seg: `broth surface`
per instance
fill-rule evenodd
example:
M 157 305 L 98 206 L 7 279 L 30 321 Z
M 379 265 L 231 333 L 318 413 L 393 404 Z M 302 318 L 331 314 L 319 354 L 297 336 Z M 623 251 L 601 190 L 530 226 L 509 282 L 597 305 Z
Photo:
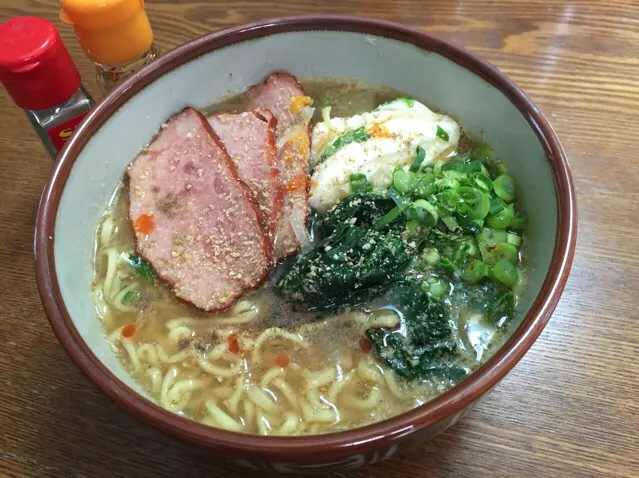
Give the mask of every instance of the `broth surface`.
M 180 301 L 161 283 L 147 281 L 127 265 L 126 257 L 135 250 L 129 217 L 127 184 L 122 182 L 96 233 L 95 280 L 92 287 L 95 305 L 108 339 L 131 374 L 160 405 L 174 412 L 212 426 L 248 433 L 289 435 L 325 433 L 354 428 L 395 416 L 430 400 L 455 384 L 451 379 L 407 381 L 401 378 L 373 353 L 362 332 L 371 324 L 397 319 L 391 304 L 373 301 L 364 306 L 341 309 L 335 314 L 314 314 L 298 311 L 274 291 L 274 277 L 261 288 L 247 295 L 226 312 L 211 314 L 200 311 Z M 458 365 L 471 372 L 487 360 L 502 344 L 516 323 L 489 325 L 480 318 L 465 290 L 461 288 L 451 291 L 453 330 L 458 347 Z M 315 102 L 332 106 L 332 116 L 348 116 L 372 110 L 380 104 L 404 95 L 389 88 L 352 82 L 320 79 L 301 82 Z M 239 95 L 210 106 L 206 112 L 242 109 L 246 97 Z

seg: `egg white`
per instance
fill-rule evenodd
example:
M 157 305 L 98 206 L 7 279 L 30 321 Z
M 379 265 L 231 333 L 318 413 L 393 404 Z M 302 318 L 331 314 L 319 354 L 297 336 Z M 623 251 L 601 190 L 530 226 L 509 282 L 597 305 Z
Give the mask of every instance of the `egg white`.
M 460 127 L 452 118 L 434 112 L 419 102 L 399 99 L 381 106 L 376 110 L 347 118 L 331 118 L 316 125 L 312 131 L 311 154 L 311 163 L 315 168 L 312 174 L 309 205 L 318 212 L 325 212 L 351 193 L 349 181 L 350 174 L 363 173 L 375 188 L 386 189 L 392 184 L 393 171 L 398 166 L 408 168 L 415 159 L 417 146 L 421 146 L 426 153 L 423 165 L 439 161 L 446 161 L 448 157 L 457 147 L 460 136 Z M 323 153 L 337 138 L 346 132 L 363 127 L 371 137 L 363 142 L 351 142 L 320 162 Z M 449 136 L 447 141 L 437 136 L 438 125 Z

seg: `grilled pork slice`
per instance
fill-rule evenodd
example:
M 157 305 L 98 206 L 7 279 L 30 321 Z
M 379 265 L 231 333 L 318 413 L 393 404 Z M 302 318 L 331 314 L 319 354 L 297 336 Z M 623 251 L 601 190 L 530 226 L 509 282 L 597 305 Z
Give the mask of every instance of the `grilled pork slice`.
M 137 252 L 149 262 L 160 278 L 170 286 L 177 297 L 205 311 L 216 311 L 228 308 L 248 290 L 258 287 L 267 277 L 273 266 L 272 244 L 265 231 L 264 218 L 251 191 L 240 179 L 233 163 L 204 116 L 192 108 L 186 108 L 164 124 L 151 143 L 137 156 L 128 169 L 130 193 L 130 216 L 135 232 Z
M 255 195 L 261 209 L 267 219 L 268 230 L 271 236 L 275 236 L 277 225 L 281 216 L 284 199 L 284 188 L 281 181 L 280 172 L 276 163 L 277 159 L 275 138 L 276 120 L 268 110 L 255 110 L 242 113 L 224 113 L 213 115 L 208 117 L 209 122 L 223 143 L 238 171 L 239 176 L 249 187 Z
M 275 241 L 275 256 L 280 261 L 293 254 L 299 249 L 300 245 L 294 230 L 304 227 L 308 214 L 307 202 L 309 181 L 308 168 L 310 149 L 310 122 L 313 114 L 312 101 L 305 93 L 298 81 L 293 75 L 283 72 L 277 72 L 270 75 L 264 82 L 249 89 L 251 108 L 270 110 L 277 120 L 277 131 L 278 163 L 280 172 L 286 191 L 282 216 L 279 221 Z

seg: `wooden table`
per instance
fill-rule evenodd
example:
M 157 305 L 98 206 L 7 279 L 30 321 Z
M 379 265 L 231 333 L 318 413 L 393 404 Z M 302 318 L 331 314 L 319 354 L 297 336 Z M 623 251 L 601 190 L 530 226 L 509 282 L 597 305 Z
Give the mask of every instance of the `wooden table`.
M 323 12 L 362 15 L 394 20 L 429 31 L 460 44 L 493 62 L 522 86 L 551 120 L 570 158 L 577 190 L 580 218 L 578 247 L 572 272 L 562 300 L 545 332 L 515 370 L 461 423 L 414 453 L 342 477 L 457 476 L 551 477 L 566 476 L 639 476 L 639 181 L 639 3 L 632 0 L 552 1 L 548 0 L 478 1 L 345 0 L 216 1 L 148 0 L 147 7 L 159 46 L 165 50 L 208 32 L 236 24 L 279 15 Z M 32 249 L 33 230 L 39 194 L 52 166 L 23 114 L 1 91 L 0 104 L 0 476 L 155 476 L 159 477 L 210 476 L 260 476 L 229 466 L 206 463 L 188 447 L 141 423 L 110 401 L 73 365 L 53 335 L 41 306 L 35 283 Z M 40 15 L 56 22 L 89 88 L 97 95 L 92 70 L 69 29 L 57 19 L 57 0 L 21 1 L 0 0 L 0 21 L 16 15 Z

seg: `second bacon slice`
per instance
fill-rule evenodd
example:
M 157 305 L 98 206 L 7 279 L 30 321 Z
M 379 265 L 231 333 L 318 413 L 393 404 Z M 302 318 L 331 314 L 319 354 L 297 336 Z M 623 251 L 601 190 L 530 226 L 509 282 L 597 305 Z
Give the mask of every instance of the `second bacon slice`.
M 265 229 L 264 217 L 251 191 L 240 179 L 235 166 L 205 117 L 193 108 L 187 108 L 166 122 L 152 142 L 138 155 L 129 168 L 130 215 L 135 231 L 137 252 L 148 261 L 162 280 L 171 286 L 176 296 L 205 311 L 222 310 L 229 307 L 248 290 L 258 287 L 267 277 L 273 266 L 273 254 L 271 241 Z
M 310 149 L 310 122 L 313 114 L 312 101 L 305 93 L 301 85 L 293 75 L 285 72 L 277 72 L 270 75 L 263 83 L 256 85 L 249 90 L 251 108 L 270 110 L 277 120 L 278 163 L 282 180 L 286 190 L 283 211 L 277 227 L 275 242 L 275 253 L 278 260 L 284 259 L 294 254 L 300 246 L 293 224 L 298 228 L 304 228 L 308 212 L 307 206 L 309 179 L 308 173 Z
M 214 115 L 208 117 L 210 124 L 223 143 L 238 171 L 240 178 L 246 183 L 256 196 L 260 208 L 267 218 L 269 233 L 274 236 L 281 216 L 284 199 L 284 189 L 276 162 L 277 158 L 275 139 L 276 120 L 268 110 L 254 110 L 241 113 L 222 113 Z

